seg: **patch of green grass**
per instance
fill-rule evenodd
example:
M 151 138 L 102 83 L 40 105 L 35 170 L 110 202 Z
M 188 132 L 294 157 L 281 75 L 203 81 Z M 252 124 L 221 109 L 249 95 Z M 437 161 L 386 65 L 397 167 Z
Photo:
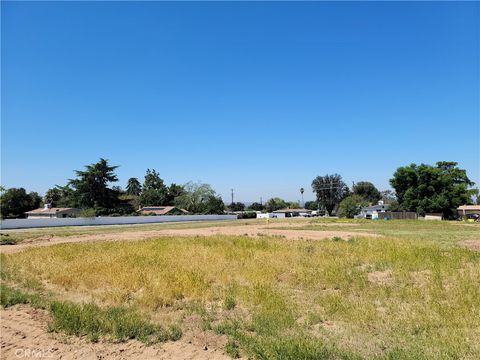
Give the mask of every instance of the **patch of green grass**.
M 229 340 L 225 346 L 225 353 L 229 355 L 231 357 L 235 359 L 240 358 L 240 350 L 238 344 L 233 340 Z
M 330 360 L 334 359 L 351 360 L 360 360 L 362 357 L 349 351 L 341 351 L 330 345 L 326 344 L 321 340 L 310 337 L 305 337 L 286 336 L 288 337 L 277 338 L 273 337 L 261 338 L 248 337 L 243 340 L 244 345 L 250 357 L 257 359 L 271 359 L 294 360 L 300 359 L 311 360 Z
M 25 294 L 19 290 L 8 287 L 2 284 L 1 286 L 0 284 L 0 303 L 2 307 L 9 307 L 18 304 L 27 304 L 29 301 L 29 297 Z
M 61 332 L 68 335 L 85 336 L 91 341 L 96 342 L 100 337 L 117 341 L 123 341 L 134 339 L 147 343 L 152 343 L 179 340 L 183 334 L 179 326 L 171 325 L 167 330 L 146 320 L 139 314 L 129 309 L 121 307 L 112 307 L 103 309 L 94 304 L 79 304 L 43 299 L 37 294 L 31 295 L 17 289 L 12 288 L 2 284 L 0 290 L 1 306 L 7 307 L 19 304 L 29 304 L 35 307 L 44 306 L 51 312 L 53 320 L 48 325 L 50 332 Z
M 46 302 L 43 297 L 38 294 L 32 294 L 21 291 L 21 290 L 10 287 L 0 283 L 0 305 L 5 308 L 19 304 L 30 304 L 37 308 L 46 308 Z
M 64 332 L 69 335 L 86 336 L 92 339 L 97 339 L 100 337 L 110 337 L 116 341 L 125 341 L 131 339 L 136 339 L 146 343 L 163 342 L 169 340 L 178 340 L 181 336 L 181 330 L 177 327 L 172 327 L 169 329 L 164 329 L 159 326 L 146 321 L 143 317 L 134 312 L 124 308 L 116 307 L 106 309 L 102 309 L 93 304 L 77 304 L 61 302 L 53 302 L 50 307 L 53 316 L 53 320 L 49 326 L 50 331 L 60 332 Z
M 225 320 L 219 324 L 218 324 L 213 327 L 214 332 L 219 335 L 233 335 L 237 334 L 241 327 L 241 325 L 240 321 L 236 320 Z
M 13 245 L 17 244 L 18 240 L 18 238 L 14 235 L 7 234 L 3 233 L 0 233 L 0 245 Z

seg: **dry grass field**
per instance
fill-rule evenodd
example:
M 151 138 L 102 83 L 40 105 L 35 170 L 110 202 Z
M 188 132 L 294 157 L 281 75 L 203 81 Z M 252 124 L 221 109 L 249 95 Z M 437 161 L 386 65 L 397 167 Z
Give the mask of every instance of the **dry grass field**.
M 266 220 L 232 222 L 86 228 L 68 228 L 7 232 L 2 237 L 17 245 L 1 245 L 2 318 L 14 318 L 11 312 L 41 311 L 48 335 L 60 343 L 74 344 L 77 338 L 88 346 L 101 346 L 103 358 L 121 358 L 127 354 L 147 358 L 144 351 L 162 350 L 164 358 L 220 358 L 224 356 L 260 359 L 479 359 L 480 353 L 480 225 L 455 222 L 328 220 L 320 219 Z M 6 340 L 2 330 L 2 345 L 5 357 L 13 351 L 15 332 Z M 134 353 L 118 352 L 118 344 L 133 344 Z M 57 345 L 57 356 L 62 350 L 62 345 Z

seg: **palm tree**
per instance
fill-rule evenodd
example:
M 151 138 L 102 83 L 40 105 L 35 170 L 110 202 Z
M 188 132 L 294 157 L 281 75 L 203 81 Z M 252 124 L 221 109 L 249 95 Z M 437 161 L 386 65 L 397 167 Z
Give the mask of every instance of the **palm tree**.
M 300 191 L 302 198 L 302 207 L 306 206 L 305 205 L 303 196 L 304 190 L 303 186 L 301 189 L 300 187 Z

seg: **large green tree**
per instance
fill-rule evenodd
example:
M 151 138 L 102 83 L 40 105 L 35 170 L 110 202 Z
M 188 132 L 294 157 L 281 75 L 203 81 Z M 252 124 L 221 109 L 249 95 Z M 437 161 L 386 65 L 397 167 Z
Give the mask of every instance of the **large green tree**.
M 137 178 L 133 177 L 131 178 L 129 178 L 127 183 L 126 192 L 127 195 L 139 196 L 142 190 L 142 188 L 141 184 Z
M 250 210 L 258 211 L 262 211 L 264 208 L 264 207 L 261 203 L 255 202 L 254 202 L 247 208 Z
M 308 201 L 306 202 L 305 203 L 305 209 L 312 210 L 318 210 L 318 203 L 315 201 Z
M 354 194 L 359 196 L 366 200 L 367 202 L 375 204 L 380 200 L 382 199 L 382 196 L 378 189 L 370 182 L 364 181 L 362 181 L 355 184 L 352 189 L 353 193 Z
M 25 216 L 24 213 L 31 210 L 35 209 L 39 207 L 41 203 L 41 197 L 35 192 L 27 193 L 24 188 L 10 188 L 10 189 L 3 191 L 0 197 L 1 218 L 21 218 Z
M 77 178 L 69 180 L 69 184 L 73 190 L 73 201 L 77 207 L 84 208 L 92 208 L 99 209 L 100 213 L 108 212 L 118 206 L 118 192 L 108 186 L 112 183 L 118 181 L 115 171 L 118 167 L 109 165 L 108 160 L 102 158 L 96 163 L 87 165 L 84 170 L 76 170 Z
M 399 206 L 402 210 L 410 211 L 414 211 L 422 215 L 426 213 L 442 213 L 445 218 L 450 219 L 456 218 L 457 208 L 459 205 L 472 203 L 472 195 L 475 191 L 469 188 L 475 184 L 467 177 L 466 170 L 460 169 L 455 162 L 437 162 L 435 166 L 423 164 L 419 165 L 413 164 L 398 168 L 390 181 L 391 185 L 395 190 Z
M 240 202 L 232 202 L 228 207 L 230 211 L 244 211 L 245 209 L 245 204 Z
M 317 176 L 312 182 L 312 191 L 316 194 L 317 202 L 320 206 L 321 209 L 325 209 L 330 215 L 340 202 L 340 201 L 349 195 L 350 193 L 348 186 L 343 182 L 342 178 L 339 174 L 335 174 L 331 175 L 328 174 L 324 176 Z
M 287 202 L 280 198 L 276 197 L 268 200 L 265 204 L 265 210 L 266 208 L 267 212 L 271 212 L 285 208 L 287 208 L 288 205 Z
M 75 200 L 75 196 L 74 191 L 69 185 L 61 186 L 57 185 L 49 190 L 48 189 L 43 199 L 44 203 L 48 203 L 55 207 L 76 207 Z
M 338 214 L 341 217 L 352 218 L 356 215 L 360 213 L 362 207 L 368 205 L 368 202 L 361 196 L 356 194 L 352 194 L 341 201 L 339 205 Z
M 147 169 L 146 174 L 144 180 L 143 188 L 140 197 L 140 201 L 143 206 L 157 206 L 166 205 L 168 200 L 168 190 L 163 180 L 155 169 Z
M 48 189 L 44 196 L 43 200 L 45 204 L 50 204 L 54 207 L 57 207 L 62 198 L 62 193 L 60 188 L 56 187 L 50 189 Z
M 184 185 L 184 193 L 175 198 L 175 206 L 185 209 L 191 213 L 204 214 L 223 214 L 225 206 L 221 198 L 216 193 L 209 184 L 197 183 L 190 182 Z
M 168 187 L 167 195 L 167 199 L 166 204 L 172 206 L 170 205 L 174 205 L 175 201 L 176 198 L 184 194 L 185 190 L 183 186 L 173 183 Z

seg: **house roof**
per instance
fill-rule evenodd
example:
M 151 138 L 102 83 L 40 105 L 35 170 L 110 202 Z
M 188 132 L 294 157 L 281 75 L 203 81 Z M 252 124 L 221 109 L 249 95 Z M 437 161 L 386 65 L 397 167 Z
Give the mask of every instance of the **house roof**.
M 480 210 L 480 205 L 463 205 L 458 207 L 458 210 Z
M 138 212 L 153 213 L 154 213 L 158 215 L 162 215 L 166 214 L 175 209 L 176 209 L 184 213 L 189 213 L 186 210 L 178 208 L 174 206 L 146 206 L 139 209 Z
M 79 209 L 75 208 L 37 208 L 39 209 L 32 210 L 25 213 L 26 214 L 45 214 L 49 215 L 54 214 L 61 212 L 75 211 L 79 211 Z
M 291 208 L 293 209 L 288 208 L 286 209 L 282 209 L 274 211 L 272 212 L 275 213 L 281 213 L 298 212 L 311 212 L 312 210 L 297 208 Z
M 363 206 L 362 210 L 366 210 L 366 211 L 370 210 L 374 211 L 375 210 L 381 210 L 388 209 L 389 205 L 390 204 L 386 204 L 382 205 L 376 205 L 364 207 Z

